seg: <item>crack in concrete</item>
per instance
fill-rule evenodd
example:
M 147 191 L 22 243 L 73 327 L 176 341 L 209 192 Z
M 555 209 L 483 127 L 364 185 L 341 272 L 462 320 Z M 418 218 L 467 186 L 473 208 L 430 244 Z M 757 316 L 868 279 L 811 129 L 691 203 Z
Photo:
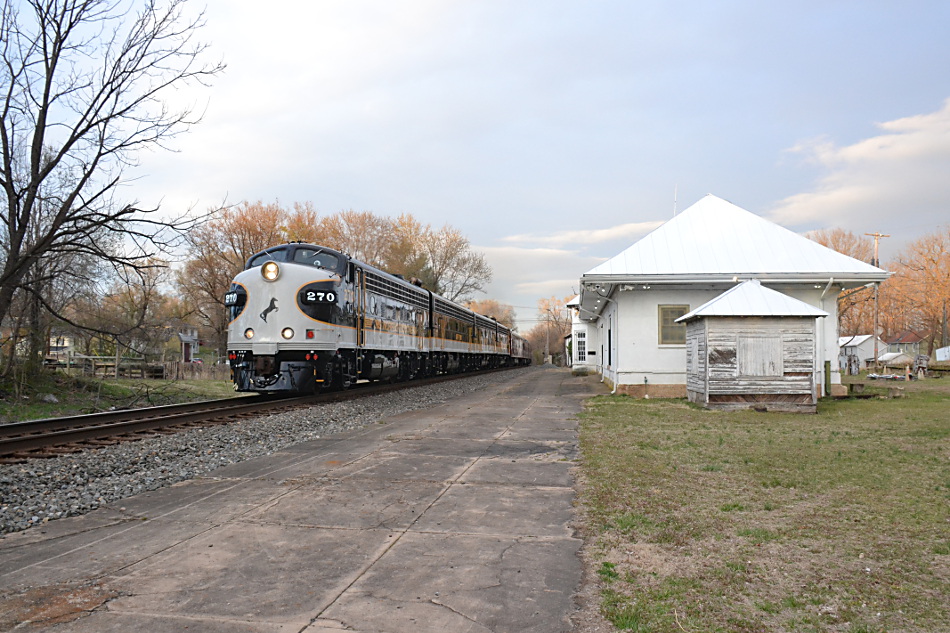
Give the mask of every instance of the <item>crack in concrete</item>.
M 475 619 L 440 601 L 430 598 L 429 603 L 443 608 L 475 625 L 480 629 L 486 631 L 491 632 L 491 629 L 480 623 Z

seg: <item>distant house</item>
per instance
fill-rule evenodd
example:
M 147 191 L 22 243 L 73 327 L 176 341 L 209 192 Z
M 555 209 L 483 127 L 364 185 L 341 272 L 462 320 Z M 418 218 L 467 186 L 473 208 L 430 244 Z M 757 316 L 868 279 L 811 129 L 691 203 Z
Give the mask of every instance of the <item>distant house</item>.
M 575 370 L 582 361 L 617 392 L 640 397 L 687 397 L 687 325 L 677 319 L 747 280 L 757 279 L 761 285 L 802 302 L 830 315 L 816 323 L 814 362 L 819 395 L 825 395 L 825 383 L 840 391 L 841 376 L 838 362 L 837 295 L 844 289 L 885 281 L 890 273 L 827 248 L 713 195 L 706 196 L 624 251 L 582 275 L 573 326 Z M 583 334 L 583 357 L 579 336 Z
M 839 366 L 842 372 L 854 374 L 867 367 L 874 362 L 875 357 L 888 350 L 888 344 L 878 336 L 875 347 L 875 337 L 871 335 L 855 335 L 851 336 L 838 337 L 839 351 Z
M 924 338 L 915 332 L 909 330 L 900 333 L 888 340 L 887 352 L 902 352 L 912 356 L 920 355 L 920 345 Z
M 75 345 L 76 343 L 74 337 L 68 334 L 60 333 L 54 333 L 50 335 L 48 343 L 48 357 L 60 361 L 64 361 L 72 354 L 76 352 Z
M 181 358 L 182 362 L 189 363 L 197 359 L 199 348 L 198 328 L 193 326 L 183 324 L 178 326 L 178 331 L 177 335 L 181 346 Z
M 827 316 L 826 312 L 776 291 L 763 287 L 758 280 L 748 280 L 676 320 L 686 323 L 686 353 L 687 393 L 690 401 L 711 408 L 732 410 L 749 408 L 811 413 L 817 410 L 817 334 L 816 320 Z

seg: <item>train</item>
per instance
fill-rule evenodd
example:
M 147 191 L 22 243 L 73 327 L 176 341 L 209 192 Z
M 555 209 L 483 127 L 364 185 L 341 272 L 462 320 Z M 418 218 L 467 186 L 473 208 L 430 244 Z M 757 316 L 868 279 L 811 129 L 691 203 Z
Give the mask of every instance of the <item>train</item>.
M 531 352 L 526 340 L 501 323 L 433 293 L 417 282 L 381 270 L 329 247 L 298 242 L 271 247 L 248 258 L 244 270 L 235 276 L 223 301 L 229 317 L 227 354 L 235 391 L 268 393 L 276 392 L 305 394 L 347 388 L 360 380 L 397 381 L 490 368 L 531 364 Z

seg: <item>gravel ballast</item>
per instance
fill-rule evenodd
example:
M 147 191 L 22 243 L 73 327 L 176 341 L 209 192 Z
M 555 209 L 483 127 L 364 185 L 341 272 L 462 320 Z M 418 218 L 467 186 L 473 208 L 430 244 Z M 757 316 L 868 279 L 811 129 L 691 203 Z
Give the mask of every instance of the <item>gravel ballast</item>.
M 395 392 L 336 403 L 318 405 L 217 426 L 194 429 L 172 435 L 159 436 L 47 459 L 32 459 L 24 463 L 0 465 L 0 535 L 23 530 L 59 518 L 84 514 L 106 503 L 203 475 L 223 466 L 275 452 L 294 444 L 373 424 L 389 416 L 430 407 L 452 398 L 512 379 L 512 372 L 533 371 L 525 368 L 470 377 L 429 386 L 413 387 Z

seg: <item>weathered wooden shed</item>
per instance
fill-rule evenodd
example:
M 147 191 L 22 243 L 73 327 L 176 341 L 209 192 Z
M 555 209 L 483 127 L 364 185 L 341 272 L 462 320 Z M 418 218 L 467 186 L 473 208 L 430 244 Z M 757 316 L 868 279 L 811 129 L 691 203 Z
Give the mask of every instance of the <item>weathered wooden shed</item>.
M 815 413 L 817 409 L 818 385 L 817 319 L 828 314 L 813 306 L 761 285 L 758 280 L 750 280 L 738 285 L 678 319 L 686 323 L 687 393 L 689 400 L 709 408 L 733 410 L 750 408 L 794 412 Z

